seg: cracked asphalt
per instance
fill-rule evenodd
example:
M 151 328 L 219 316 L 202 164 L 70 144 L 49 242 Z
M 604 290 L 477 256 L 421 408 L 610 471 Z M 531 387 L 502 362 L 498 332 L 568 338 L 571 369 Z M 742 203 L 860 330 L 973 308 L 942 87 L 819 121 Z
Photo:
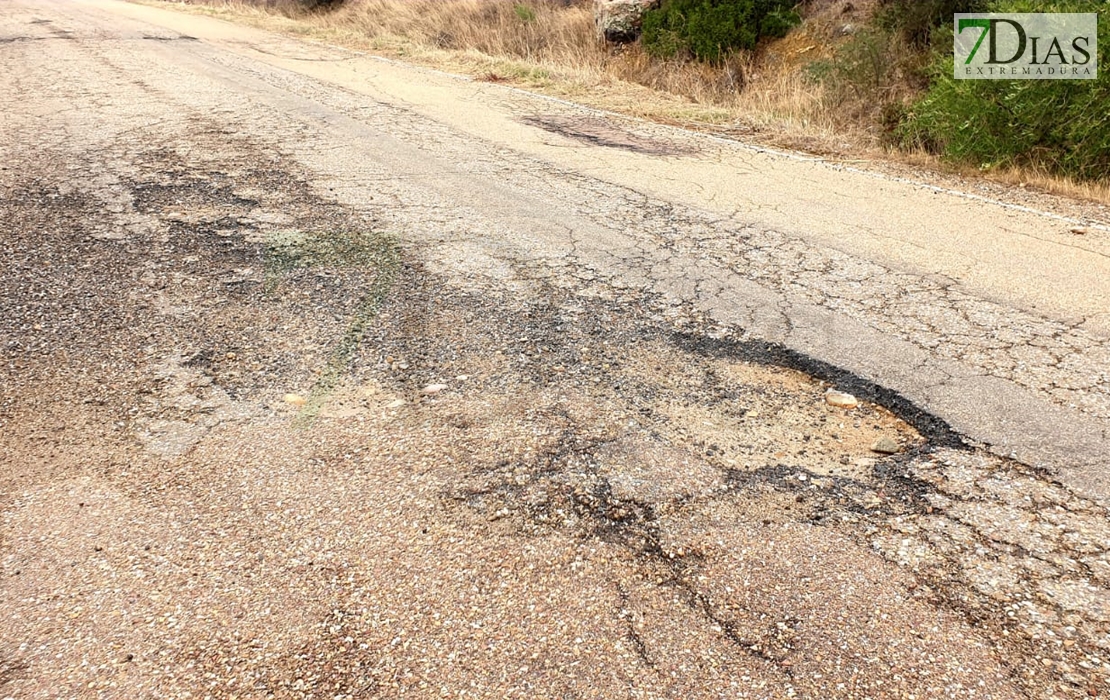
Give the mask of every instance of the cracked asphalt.
M 587 110 L 576 105 L 189 15 L 109 0 L 9 0 L 0 16 L 0 305 L 0 456 L 0 698 L 211 698 L 509 697 L 532 698 L 1085 698 L 1110 696 L 1110 524 L 1106 509 L 1110 378 L 1106 212 L 1098 206 L 901 172 L 864 171 Z M 850 391 L 862 400 L 854 410 L 826 404 L 826 388 Z M 898 445 L 893 455 L 871 449 L 883 438 Z

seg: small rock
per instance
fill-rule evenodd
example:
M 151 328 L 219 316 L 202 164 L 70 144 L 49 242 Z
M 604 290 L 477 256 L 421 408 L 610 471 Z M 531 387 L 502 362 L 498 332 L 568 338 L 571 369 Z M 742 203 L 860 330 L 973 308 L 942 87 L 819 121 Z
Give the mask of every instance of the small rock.
M 884 454 L 895 454 L 901 451 L 899 444 L 892 438 L 884 436 L 876 441 L 870 449 L 874 452 Z
M 1085 227 L 1077 226 L 1069 228 L 1069 232 L 1073 234 L 1080 235 L 1085 235 L 1089 233 L 1089 229 Z
M 306 398 L 298 394 L 292 393 L 284 394 L 283 400 L 287 403 L 294 406 L 302 406 L 306 404 L 307 400 Z
M 387 404 L 387 408 L 391 409 L 395 409 L 405 405 L 406 401 L 403 399 L 397 399 Z
M 858 407 L 859 403 L 856 397 L 847 393 L 829 389 L 825 394 L 826 403 L 833 406 L 850 409 Z
M 469 375 L 463 374 L 461 374 L 456 376 L 456 380 L 459 381 L 466 381 L 470 378 Z
M 660 5 L 659 0 L 594 0 L 594 9 L 595 25 L 598 37 L 614 43 L 627 43 L 635 40 L 640 34 L 643 16 L 646 11 Z
M 430 384 L 423 388 L 421 393 L 428 395 L 432 395 L 437 394 L 444 390 L 448 388 L 446 384 Z

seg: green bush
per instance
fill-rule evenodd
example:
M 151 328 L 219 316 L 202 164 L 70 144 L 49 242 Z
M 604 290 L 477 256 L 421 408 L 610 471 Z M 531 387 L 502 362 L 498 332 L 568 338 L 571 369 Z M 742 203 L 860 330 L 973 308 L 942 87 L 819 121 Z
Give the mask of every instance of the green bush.
M 859 28 L 835 47 L 830 57 L 812 62 L 807 66 L 807 77 L 824 86 L 823 101 L 841 117 L 851 121 L 878 125 L 882 140 L 889 145 L 897 142 L 896 130 L 901 122 L 906 96 L 925 89 L 929 84 L 929 77 L 925 70 L 928 63 L 926 56 L 906 42 L 900 33 L 873 23 Z
M 312 11 L 329 10 L 336 9 L 346 1 L 344 0 L 296 0 L 295 4 L 301 8 Z
M 763 36 L 782 37 L 793 26 L 800 22 L 800 18 L 794 10 L 795 0 L 665 0 L 660 8 L 648 11 L 643 18 L 643 45 L 650 54 L 661 57 L 669 57 L 686 54 L 703 61 L 719 63 L 733 50 L 751 50 Z
M 248 4 L 256 5 L 291 16 L 299 16 L 306 13 L 331 11 L 337 9 L 344 4 L 346 0 L 247 0 Z
M 875 23 L 880 28 L 900 35 L 902 39 L 916 47 L 923 48 L 928 46 L 935 30 L 940 27 L 951 25 L 954 13 L 985 12 L 986 0 L 880 0 L 880 7 L 875 17 Z
M 957 80 L 953 78 L 952 27 L 937 32 L 930 86 L 924 96 L 909 106 L 897 133 L 903 145 L 922 147 L 954 161 L 973 163 L 984 169 L 999 166 L 1024 165 L 1086 180 L 1110 180 L 1110 17 L 1102 16 L 1099 23 L 1098 56 L 1101 70 L 1098 80 Z M 1060 0 L 1056 2 L 1022 2 L 1018 0 L 995 0 L 987 4 L 990 12 L 1095 12 L 1107 6 L 1098 0 Z
M 896 79 L 896 66 L 892 60 L 894 35 L 880 28 L 864 27 L 838 46 L 830 58 L 813 62 L 807 67 L 810 78 L 822 83 L 841 99 L 854 98 L 860 100 L 873 100 Z

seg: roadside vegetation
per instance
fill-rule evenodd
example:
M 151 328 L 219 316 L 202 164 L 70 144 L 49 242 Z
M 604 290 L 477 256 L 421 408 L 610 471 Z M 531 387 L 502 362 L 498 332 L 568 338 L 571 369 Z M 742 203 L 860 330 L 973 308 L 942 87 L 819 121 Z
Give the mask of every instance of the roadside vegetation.
M 732 52 L 739 50 L 753 51 L 761 38 L 783 38 L 791 28 L 801 22 L 801 16 L 794 10 L 795 0 L 668 0 L 658 8 L 646 12 L 643 22 L 643 44 L 650 55 L 667 58 L 683 55 L 705 62 L 719 64 Z
M 256 23 L 375 50 L 497 82 L 505 81 L 643 117 L 759 138 L 769 143 L 847 159 L 882 153 L 917 164 L 945 164 L 953 170 L 1110 202 L 1110 18 L 1102 17 L 1098 45 L 1103 72 L 1097 81 L 957 81 L 952 78 L 952 13 L 957 12 L 1095 12 L 1107 8 L 1104 0 L 725 0 L 667 0 L 645 16 L 642 39 L 632 44 L 608 47 L 596 39 L 590 0 L 189 0 L 211 12 L 253 17 Z
M 1102 16 L 1099 28 L 1098 48 L 1101 70 L 1098 80 L 1029 80 L 997 81 L 957 80 L 953 79 L 951 22 L 939 24 L 930 45 L 925 88 L 898 117 L 894 136 L 903 147 L 919 147 L 955 161 L 971 163 L 983 168 L 1017 166 L 1090 181 L 1110 182 L 1110 78 L 1106 71 L 1110 64 L 1110 16 Z M 1000 0 L 978 3 L 990 12 L 1097 12 L 1108 8 L 1103 0 L 1071 0 L 1051 2 L 1030 2 L 1026 0 Z

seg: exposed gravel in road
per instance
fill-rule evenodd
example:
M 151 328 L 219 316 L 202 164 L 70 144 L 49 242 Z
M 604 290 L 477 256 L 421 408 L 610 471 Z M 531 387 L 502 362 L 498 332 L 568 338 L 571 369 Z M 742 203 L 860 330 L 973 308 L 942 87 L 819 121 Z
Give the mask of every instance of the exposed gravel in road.
M 985 453 L 890 392 L 723 324 L 672 288 L 690 280 L 657 272 L 674 261 L 663 250 L 702 258 L 839 305 L 858 281 L 858 314 L 871 313 L 876 271 L 841 257 L 813 263 L 814 274 L 769 279 L 810 254 L 772 233 L 742 230 L 557 171 L 539 171 L 510 153 L 479 153 L 412 116 L 366 103 L 359 119 L 401 141 L 420 128 L 443 155 L 476 173 L 499 174 L 522 191 L 539 186 L 602 230 L 614 210 L 622 211 L 640 251 L 625 259 L 651 283 L 637 286 L 580 261 L 580 250 L 600 255 L 597 240 L 526 260 L 475 240 L 495 225 L 465 200 L 453 210 L 410 187 L 425 161 L 391 175 L 389 154 L 362 163 L 348 142 L 330 148 L 355 171 L 383 170 L 375 186 L 360 178 L 364 207 L 350 206 L 317 138 L 274 106 L 284 92 L 247 94 L 166 60 L 175 38 L 128 26 L 76 25 L 77 6 L 15 4 L 0 22 L 3 35 L 30 37 L 0 43 L 0 99 L 6 112 L 0 171 L 0 346 L 4 384 L 0 409 L 0 697 L 213 698 L 498 697 L 543 698 L 1088 698 L 1110 694 L 1110 523 L 1105 510 L 1034 469 Z M 958 318 L 972 324 L 969 304 L 936 287 L 919 290 Z M 827 387 L 854 392 L 863 402 L 849 411 L 825 402 Z M 883 438 L 897 442 L 897 455 L 871 450 Z M 307 89 L 292 76 L 283 90 Z
M 561 287 L 590 281 L 600 288 L 649 290 L 725 326 L 802 351 L 823 343 L 820 353 L 861 374 L 883 377 L 967 429 L 978 428 L 998 451 L 1046 467 L 1076 467 L 1085 474 L 1070 482 L 1105 491 L 1108 487 L 1101 465 L 1110 453 L 1104 421 L 1110 418 L 1110 357 L 1101 319 L 1078 314 L 1046 314 L 974 291 L 955 278 L 882 263 L 751 222 L 753 211 L 712 212 L 650 196 L 599 177 L 466 134 L 407 107 L 378 103 L 310 77 L 280 70 L 241 55 L 216 52 L 205 65 L 259 88 L 249 99 L 216 83 L 199 85 L 168 70 L 156 82 L 216 104 L 237 104 L 230 122 L 243 129 L 260 127 L 284 141 L 286 151 L 315 173 L 315 181 L 347 205 L 363 209 L 368 188 L 374 190 L 374 204 L 389 204 L 381 216 L 402 241 L 420 243 L 432 268 L 465 279 L 477 274 L 494 275 L 523 290 L 536 280 Z M 651 126 L 629 122 L 601 127 L 597 116 L 514 92 L 500 108 L 571 139 L 641 153 L 663 160 L 696 157 L 709 161 L 724 158 L 726 147 L 691 136 L 670 136 Z M 990 417 L 975 419 L 975 405 L 982 405 Z M 965 265 L 970 270 L 980 263 L 969 255 Z M 372 160 L 352 154 L 377 153 Z M 877 228 L 868 235 L 888 236 Z
M 276 73 L 235 55 L 222 55 L 221 63 L 353 118 L 404 143 L 437 153 L 464 173 L 499 179 L 507 190 L 502 196 L 528 200 L 538 191 L 609 235 L 627 237 L 624 249 L 608 250 L 611 265 L 599 264 L 594 249 L 555 255 L 550 264 L 561 267 L 577 258 L 595 274 L 619 285 L 671 291 L 675 301 L 696 298 L 705 309 L 727 308 L 731 303 L 729 283 L 734 276 L 752 281 L 783 295 L 775 323 L 790 328 L 789 307 L 807 303 L 848 315 L 881 332 L 906 340 L 937 357 L 971 365 L 986 375 L 1008 379 L 1100 418 L 1110 418 L 1110 348 L 1102 334 L 1084 329 L 1084 317 L 1065 322 L 1038 317 L 968 293 L 953 279 L 927 278 L 827 248 L 813 246 L 786 234 L 746 224 L 743 209 L 722 218 L 664 201 L 480 141 L 461 138 L 440 124 L 401 109 L 367 109 L 363 99 L 304 77 Z M 705 145 L 669 144 L 644 126 L 621 125 L 601 144 L 665 156 L 686 154 Z M 591 118 L 577 114 L 572 106 L 544 104 L 544 115 L 527 115 L 539 105 L 522 100 L 523 120 L 542 120 L 547 129 L 572 137 L 601 131 Z M 405 212 L 414 229 L 448 217 L 465 222 L 466 212 L 425 206 Z M 402 183 L 382 183 L 400 201 L 411 201 Z M 313 150 L 312 139 L 301 138 L 299 148 Z M 596 235 L 571 230 L 570 240 Z M 703 157 L 713 158 L 716 154 L 702 150 Z

